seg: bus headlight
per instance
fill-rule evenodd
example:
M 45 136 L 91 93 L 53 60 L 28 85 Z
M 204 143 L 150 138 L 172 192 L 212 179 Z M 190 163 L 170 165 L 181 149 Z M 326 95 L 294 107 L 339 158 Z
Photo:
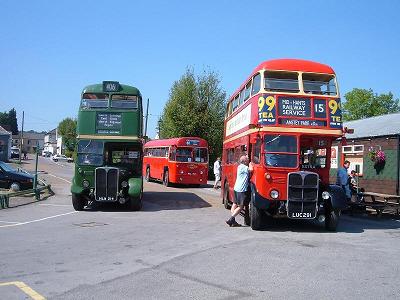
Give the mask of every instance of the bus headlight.
M 89 181 L 87 180 L 83 180 L 82 185 L 84 188 L 88 188 L 90 185 Z
M 276 190 L 272 190 L 270 193 L 271 198 L 273 199 L 277 199 L 279 196 L 279 192 Z
M 122 181 L 121 185 L 124 189 L 125 188 L 128 186 L 128 182 L 126 181 Z
M 327 200 L 331 197 L 330 196 L 329 192 L 325 191 L 322 193 L 322 199 Z

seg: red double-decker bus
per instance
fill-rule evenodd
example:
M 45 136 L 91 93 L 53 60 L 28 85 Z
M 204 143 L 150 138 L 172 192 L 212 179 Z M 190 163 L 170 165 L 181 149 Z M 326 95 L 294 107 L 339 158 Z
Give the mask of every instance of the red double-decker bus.
M 146 175 L 145 179 L 148 181 L 152 179 L 161 180 L 166 187 L 171 183 L 186 184 L 192 184 L 196 185 L 207 184 L 208 172 L 208 144 L 206 140 L 195 137 L 182 137 L 176 138 L 148 141 L 144 146 L 143 171 Z
M 250 224 L 253 229 L 260 229 L 266 216 L 286 215 L 294 219 L 318 219 L 323 222 L 328 230 L 336 230 L 341 210 L 346 207 L 346 198 L 341 187 L 329 185 L 329 176 L 331 148 L 331 142 L 343 135 L 339 93 L 335 72 L 331 67 L 316 62 L 293 59 L 279 59 L 264 62 L 257 66 L 248 78 L 232 96 L 227 104 L 225 120 L 223 148 L 222 175 L 222 188 L 223 202 L 228 209 L 232 200 L 238 160 L 241 155 L 247 154 L 254 167 L 250 182 Z

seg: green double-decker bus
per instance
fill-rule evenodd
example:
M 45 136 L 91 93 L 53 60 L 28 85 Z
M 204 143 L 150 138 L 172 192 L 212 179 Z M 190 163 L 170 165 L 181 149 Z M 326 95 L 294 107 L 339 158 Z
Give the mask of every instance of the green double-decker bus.
M 142 97 L 140 92 L 137 88 L 114 81 L 103 81 L 103 84 L 96 84 L 85 87 L 82 92 L 77 124 L 77 137 L 75 170 L 71 189 L 73 206 L 75 210 L 83 210 L 85 205 L 93 201 L 102 202 L 114 202 L 126 205 L 132 210 L 140 210 L 142 205 L 143 187 L 142 173 L 143 119 Z

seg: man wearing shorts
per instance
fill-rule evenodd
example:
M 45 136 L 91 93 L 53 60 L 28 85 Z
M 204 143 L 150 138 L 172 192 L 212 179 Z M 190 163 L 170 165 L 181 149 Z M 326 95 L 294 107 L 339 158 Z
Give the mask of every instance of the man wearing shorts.
M 249 205 L 248 189 L 251 172 L 253 171 L 251 164 L 249 168 L 249 158 L 245 155 L 240 158 L 240 163 L 237 169 L 237 174 L 236 181 L 234 186 L 234 190 L 235 196 L 233 200 L 233 204 L 231 208 L 231 217 L 225 222 L 231 227 L 237 227 L 241 225 L 236 222 L 235 217 L 241 212 L 245 205 Z

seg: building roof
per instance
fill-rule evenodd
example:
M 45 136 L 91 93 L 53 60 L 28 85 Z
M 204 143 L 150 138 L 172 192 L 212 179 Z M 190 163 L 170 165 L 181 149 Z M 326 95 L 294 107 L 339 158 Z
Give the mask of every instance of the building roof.
M 343 126 L 354 130 L 354 134 L 346 134 L 347 139 L 361 138 L 383 136 L 400 135 L 400 113 L 389 114 L 362 119 L 346 122 L 344 122 Z
M 2 127 L 0 125 L 0 135 L 11 135 L 11 133 L 6 130 Z

